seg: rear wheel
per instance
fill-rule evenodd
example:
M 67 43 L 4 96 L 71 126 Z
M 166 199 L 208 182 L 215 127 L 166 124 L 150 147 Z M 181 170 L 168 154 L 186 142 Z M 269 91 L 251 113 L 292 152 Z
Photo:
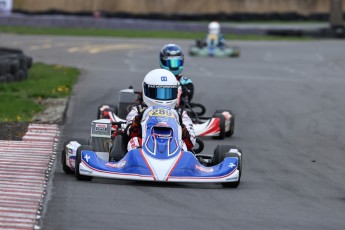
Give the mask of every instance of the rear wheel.
M 66 147 L 71 141 L 75 141 L 82 145 L 87 145 L 88 143 L 89 142 L 85 139 L 77 138 L 69 138 L 63 143 L 63 147 L 61 155 L 61 162 L 63 170 L 66 174 L 73 174 L 73 172 L 69 166 L 67 164 L 67 147 Z
M 217 113 L 227 112 L 230 113 L 231 116 L 230 121 L 230 126 L 228 131 L 226 131 L 225 135 L 226 137 L 230 137 L 233 136 L 234 132 L 235 124 L 235 114 L 230 110 L 216 110 L 216 114 Z
M 76 158 L 75 169 L 75 178 L 76 176 L 77 180 L 86 181 L 90 181 L 94 178 L 91 176 L 81 175 L 79 171 L 79 169 L 81 161 L 81 154 L 83 150 L 89 150 L 93 151 L 93 150 L 92 146 L 85 145 L 81 145 L 77 150 Z
M 219 113 L 215 113 L 213 116 L 213 118 L 219 118 L 219 125 L 220 131 L 218 136 L 212 137 L 215 139 L 220 139 L 220 140 L 224 139 L 225 135 L 225 118 L 223 114 Z
M 226 182 L 222 183 L 223 187 L 233 188 L 237 188 L 239 186 L 242 172 L 242 158 L 243 154 L 241 150 L 235 146 L 231 145 L 218 145 L 216 149 L 214 151 L 214 155 L 212 160 L 212 164 L 215 165 L 219 164 L 227 157 L 235 157 L 238 159 L 238 163 L 239 177 L 238 181 L 234 182 Z M 231 151 L 229 150 L 235 150 L 233 151 L 229 152 Z
M 230 47 L 232 48 L 232 52 L 230 56 L 231 57 L 239 57 L 240 55 L 240 48 L 238 47 Z

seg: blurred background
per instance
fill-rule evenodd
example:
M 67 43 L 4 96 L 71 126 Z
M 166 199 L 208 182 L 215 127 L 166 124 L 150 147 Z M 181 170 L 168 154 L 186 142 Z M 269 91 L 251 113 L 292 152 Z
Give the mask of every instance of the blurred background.
M 345 0 L 56 0 L 52 1 L 42 0 L 0 0 L 0 8 L 1 14 L 0 25 L 59 26 L 73 26 L 111 28 L 123 28 L 125 24 L 111 22 L 115 20 L 85 21 L 89 18 L 108 19 L 141 19 L 140 23 L 126 22 L 125 29 L 148 29 L 194 31 L 204 31 L 206 24 L 202 26 L 190 22 L 205 22 L 216 20 L 230 23 L 224 27 L 224 32 L 237 33 L 250 33 L 288 35 L 306 35 L 344 37 L 344 16 Z M 149 26 L 142 21 L 147 19 L 174 22 L 180 22 L 177 24 L 169 24 Z M 268 25 L 262 22 L 275 22 Z M 84 16 L 76 18 L 70 16 Z M 184 21 L 184 25 L 178 24 Z M 243 25 L 250 21 L 249 25 Z M 287 26 L 286 22 L 290 22 Z

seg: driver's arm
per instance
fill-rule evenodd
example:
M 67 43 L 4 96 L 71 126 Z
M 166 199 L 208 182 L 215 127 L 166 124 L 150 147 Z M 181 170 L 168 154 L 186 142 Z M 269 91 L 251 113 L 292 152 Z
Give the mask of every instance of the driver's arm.
M 182 122 L 181 126 L 182 130 L 182 139 L 185 143 L 188 149 L 193 149 L 194 146 L 196 142 L 195 132 L 194 130 L 192 121 L 188 115 L 186 111 L 183 111 L 181 117 L 182 115 Z
M 141 121 L 143 113 L 141 111 L 139 114 L 137 107 L 138 106 L 133 106 L 130 112 L 127 116 L 126 118 L 127 126 L 129 126 L 128 131 L 128 133 L 127 133 L 130 138 L 137 137 L 141 137 Z

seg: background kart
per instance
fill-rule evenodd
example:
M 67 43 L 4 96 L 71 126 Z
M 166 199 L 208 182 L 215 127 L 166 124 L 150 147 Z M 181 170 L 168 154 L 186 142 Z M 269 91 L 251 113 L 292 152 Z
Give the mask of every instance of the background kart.
M 66 174 L 74 174 L 78 180 L 91 180 L 95 177 L 102 177 L 118 179 L 166 182 L 220 183 L 225 187 L 238 187 L 240 183 L 242 168 L 242 151 L 235 146 L 227 145 L 219 145 L 215 148 L 213 156 L 184 151 L 180 146 L 181 138 L 181 129 L 176 119 L 178 115 L 175 110 L 165 107 L 150 107 L 145 112 L 143 116 L 142 128 L 143 130 L 142 147 L 128 152 L 123 150 L 122 135 L 117 135 L 113 140 L 111 136 L 111 126 L 114 125 L 109 119 L 102 119 L 96 120 L 91 123 L 91 137 L 89 141 L 77 138 L 66 140 L 63 147 L 61 161 L 63 169 Z M 117 122 L 119 134 L 123 134 L 123 126 Z
M 218 110 L 210 117 L 202 116 L 206 111 L 205 107 L 200 104 L 184 102 L 184 108 L 193 121 L 196 136 L 207 136 L 222 139 L 227 136 L 227 137 L 231 137 L 234 133 L 235 123 L 235 117 L 234 113 L 230 110 Z M 127 115 L 133 106 L 140 103 L 141 99 L 141 92 L 137 92 L 130 88 L 128 89 L 120 90 L 119 97 L 119 101 L 118 106 L 114 105 L 110 105 L 104 104 L 100 105 L 97 110 L 97 119 L 101 119 L 104 118 L 109 119 L 113 122 L 125 121 Z
M 190 56 L 202 56 L 207 57 L 205 56 L 218 57 L 239 57 L 240 55 L 240 49 L 239 47 L 224 45 L 222 47 L 212 46 L 207 46 L 206 42 L 202 40 L 196 40 L 196 44 L 189 47 L 189 52 Z

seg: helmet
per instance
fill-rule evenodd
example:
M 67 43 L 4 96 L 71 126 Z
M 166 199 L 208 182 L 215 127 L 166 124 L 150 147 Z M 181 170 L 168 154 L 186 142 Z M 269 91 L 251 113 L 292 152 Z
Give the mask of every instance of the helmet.
M 183 69 L 184 59 L 184 55 L 179 45 L 173 44 L 168 44 L 164 46 L 163 46 L 160 52 L 160 67 L 167 70 L 171 71 L 175 76 L 180 74 L 181 73 Z
M 156 106 L 160 105 L 169 107 L 174 108 L 177 102 L 178 82 L 175 77 L 170 71 L 163 69 L 155 69 L 147 73 L 142 83 L 143 93 L 143 100 L 147 106 Z
M 211 22 L 210 24 L 209 22 L 208 29 L 210 34 L 219 34 L 220 32 L 220 24 L 217 22 Z

